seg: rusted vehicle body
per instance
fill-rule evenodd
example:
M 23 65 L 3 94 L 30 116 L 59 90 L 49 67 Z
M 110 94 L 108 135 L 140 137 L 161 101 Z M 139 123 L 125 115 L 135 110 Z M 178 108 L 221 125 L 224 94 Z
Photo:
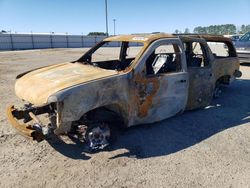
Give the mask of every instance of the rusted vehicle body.
M 110 37 L 88 51 L 79 60 L 45 67 L 18 75 L 15 87 L 16 95 L 28 103 L 22 109 L 18 109 L 13 106 L 8 107 L 7 114 L 11 124 L 22 134 L 39 140 L 50 134 L 61 134 L 75 131 L 80 138 L 88 142 L 92 149 L 104 148 L 108 143 L 110 135 L 110 124 L 120 124 L 125 127 L 156 122 L 168 118 L 185 111 L 205 107 L 211 102 L 213 95 L 217 93 L 220 84 L 228 84 L 237 77 L 241 76 L 239 69 L 239 61 L 237 55 L 230 39 L 219 36 L 204 36 L 192 35 L 181 36 L 159 33 L 160 34 L 137 35 L 126 35 Z M 211 51 L 208 42 L 222 42 L 228 46 L 228 54 L 220 56 Z M 49 123 L 45 124 L 37 117 L 43 114 L 49 114 Z M 117 51 L 116 56 L 109 59 L 103 59 L 110 56 Z M 102 54 L 101 48 L 108 53 Z M 101 55 L 98 60 L 97 54 Z

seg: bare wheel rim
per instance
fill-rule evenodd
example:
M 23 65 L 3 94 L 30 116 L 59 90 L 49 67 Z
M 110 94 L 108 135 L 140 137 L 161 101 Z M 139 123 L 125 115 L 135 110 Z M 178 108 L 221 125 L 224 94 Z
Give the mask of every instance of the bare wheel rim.
M 110 135 L 111 137 L 110 129 L 108 125 L 103 123 L 96 126 L 90 127 L 88 133 L 87 131 L 87 135 L 89 146 L 92 150 L 94 150 L 103 149 L 109 145 Z

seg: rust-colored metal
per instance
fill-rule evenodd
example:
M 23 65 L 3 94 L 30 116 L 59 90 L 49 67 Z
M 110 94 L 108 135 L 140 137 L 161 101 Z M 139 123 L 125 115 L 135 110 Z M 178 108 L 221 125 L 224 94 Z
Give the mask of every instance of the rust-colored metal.
M 224 77 L 229 77 L 233 80 L 235 77 L 234 72 L 239 70 L 240 63 L 238 58 L 234 47 L 230 38 L 225 37 L 221 35 L 181 35 L 181 40 L 186 43 L 192 42 L 196 39 L 204 40 L 203 44 L 205 47 L 205 53 L 207 53 L 207 57 L 209 60 L 209 65 L 205 67 L 201 68 L 192 67 L 188 67 L 189 77 L 189 84 L 188 99 L 186 107 L 186 110 L 191 110 L 207 106 L 211 101 L 213 97 L 213 93 L 217 82 L 221 80 Z M 229 57 L 220 58 L 216 58 L 211 52 L 212 52 L 207 43 L 208 42 L 216 43 L 214 42 L 222 43 L 228 46 Z
M 134 100 L 136 105 L 138 109 L 138 116 L 142 118 L 147 116 L 148 115 L 148 111 L 150 108 L 152 104 L 153 100 L 153 98 L 156 94 L 159 88 L 160 84 L 159 80 L 155 77 L 150 78 L 146 79 L 146 78 L 139 74 L 136 74 L 134 78 L 135 85 L 135 89 L 136 91 L 134 96 Z M 147 87 L 152 84 L 152 88 L 150 92 L 147 92 Z
M 84 82 L 91 81 L 102 78 L 108 76 L 118 75 L 118 72 L 113 70 L 106 70 L 88 65 L 83 66 L 79 63 L 63 63 L 58 65 L 54 65 L 36 70 L 29 73 L 16 81 L 15 88 L 16 95 L 20 98 L 33 104 L 40 105 L 46 104 L 48 97 L 58 91 Z
M 202 34 L 198 35 L 184 35 L 192 38 L 202 38 L 208 41 L 219 42 L 231 42 L 231 39 L 227 37 L 225 37 L 222 35 L 211 35 L 205 34 Z
M 30 126 L 25 124 L 21 124 L 17 121 L 13 115 L 13 113 L 15 110 L 14 106 L 10 106 L 8 107 L 7 108 L 7 117 L 9 121 L 13 128 L 15 128 L 18 132 L 19 133 L 27 137 L 33 137 L 35 133 L 35 129 L 34 131 Z
M 40 120 L 33 112 L 29 112 L 29 116 L 38 124 L 41 125 L 42 124 Z
M 110 37 L 103 40 L 106 41 L 123 41 L 136 42 L 140 42 L 145 44 L 146 45 L 150 44 L 151 43 L 156 40 L 164 38 L 177 38 L 177 36 L 171 34 L 163 33 L 160 33 L 156 34 L 144 34 L 128 35 L 121 35 Z

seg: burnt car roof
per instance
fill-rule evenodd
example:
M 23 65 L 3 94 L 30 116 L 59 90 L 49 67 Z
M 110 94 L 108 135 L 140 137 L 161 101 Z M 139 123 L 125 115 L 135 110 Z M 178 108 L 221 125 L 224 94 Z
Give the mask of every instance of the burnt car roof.
M 177 36 L 171 34 L 163 33 L 158 33 L 156 34 L 144 34 L 128 35 L 120 35 L 106 38 L 104 41 L 123 41 L 134 42 L 138 42 L 146 44 L 148 44 L 156 40 L 164 38 L 177 38 Z
M 222 35 L 203 34 L 176 34 L 176 36 L 186 37 L 193 38 L 202 38 L 206 40 L 206 41 L 217 42 L 230 42 L 233 40 L 229 39 L 231 38 L 225 37 Z
M 191 38 L 203 38 L 208 41 L 215 42 L 229 42 L 233 41 L 229 38 L 222 35 L 201 34 L 174 34 L 162 33 L 159 33 L 155 34 L 143 34 L 121 35 L 109 37 L 103 40 L 106 41 L 123 41 L 134 42 L 138 42 L 146 44 L 148 44 L 156 40 L 166 38 L 176 38 L 180 37 Z

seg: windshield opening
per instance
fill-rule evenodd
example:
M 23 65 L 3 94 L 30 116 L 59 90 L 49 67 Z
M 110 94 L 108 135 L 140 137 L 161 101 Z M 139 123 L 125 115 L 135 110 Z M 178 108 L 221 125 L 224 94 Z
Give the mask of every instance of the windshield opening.
M 78 60 L 77 62 L 81 62 L 87 64 L 110 70 L 119 70 L 117 71 L 123 70 L 130 66 L 131 63 L 140 52 L 143 46 L 143 43 L 133 42 L 108 41 L 103 41 L 96 46 L 91 49 Z

